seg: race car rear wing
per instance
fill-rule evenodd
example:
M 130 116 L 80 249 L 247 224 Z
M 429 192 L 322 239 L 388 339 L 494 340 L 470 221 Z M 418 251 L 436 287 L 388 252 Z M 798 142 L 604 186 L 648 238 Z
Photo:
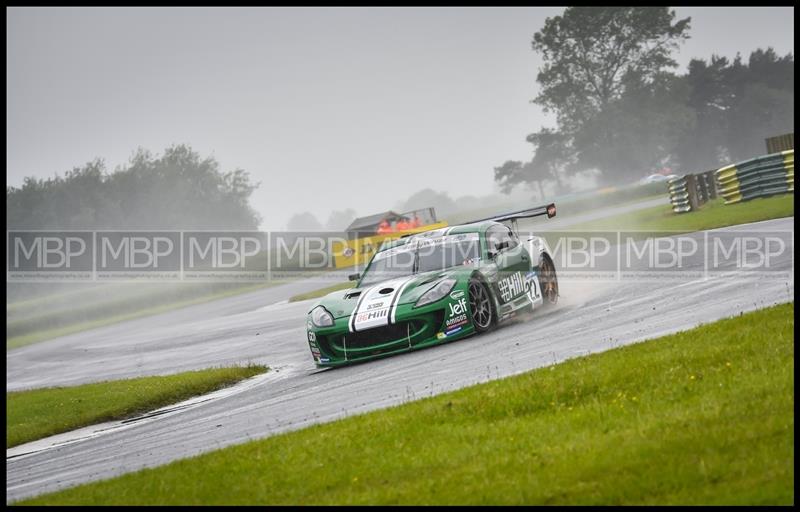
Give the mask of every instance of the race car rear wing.
M 515 221 L 519 219 L 535 217 L 545 215 L 549 218 L 556 216 L 556 206 L 553 202 L 549 204 L 513 212 L 491 216 L 486 218 L 465 222 L 465 224 L 470 224 L 479 222 L 490 221 L 502 222 L 510 220 Z
M 530 218 L 545 215 L 549 218 L 556 216 L 556 206 L 553 202 L 546 205 L 493 216 L 481 219 L 460 223 L 464 225 L 487 221 L 494 221 L 498 222 L 511 221 L 513 230 L 517 231 L 517 219 Z M 401 235 L 401 238 L 417 235 L 418 233 Z

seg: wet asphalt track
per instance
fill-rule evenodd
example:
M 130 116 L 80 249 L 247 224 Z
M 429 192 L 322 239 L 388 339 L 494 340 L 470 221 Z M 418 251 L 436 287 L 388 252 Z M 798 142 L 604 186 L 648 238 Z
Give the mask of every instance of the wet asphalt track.
M 104 432 L 79 440 L 43 449 L 49 442 L 27 445 L 7 451 L 7 502 L 21 498 L 161 464 L 225 446 L 400 403 L 541 367 L 563 360 L 666 334 L 743 312 L 793 300 L 793 217 L 714 231 L 729 237 L 740 231 L 770 233 L 784 240 L 790 249 L 772 262 L 773 273 L 767 276 L 726 267 L 737 275 L 720 277 L 703 274 L 706 263 L 701 256 L 685 261 L 685 270 L 700 276 L 677 279 L 593 283 L 562 279 L 559 305 L 536 312 L 530 320 L 512 323 L 484 335 L 373 362 L 332 370 L 315 370 L 304 335 L 304 317 L 310 302 L 289 304 L 279 302 L 295 292 L 319 287 L 319 281 L 299 282 L 129 322 L 26 347 L 7 353 L 7 385 L 9 390 L 179 371 L 250 360 L 268 365 L 275 370 L 213 398 L 130 423 L 103 425 Z M 704 232 L 688 235 L 702 243 Z

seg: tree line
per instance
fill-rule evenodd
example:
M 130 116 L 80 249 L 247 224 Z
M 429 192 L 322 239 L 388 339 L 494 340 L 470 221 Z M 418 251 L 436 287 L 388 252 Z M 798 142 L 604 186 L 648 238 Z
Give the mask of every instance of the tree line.
M 48 179 L 25 178 L 21 187 L 7 186 L 7 229 L 257 229 L 262 219 L 247 201 L 259 184 L 250 182 L 249 173 L 241 169 L 223 172 L 214 157 L 203 158 L 186 145 L 174 145 L 159 156 L 140 148 L 126 164 L 109 173 L 102 158 Z
M 678 19 L 668 7 L 588 7 L 567 7 L 562 15 L 546 19 L 544 27 L 533 35 L 532 49 L 541 55 L 544 62 L 537 76 L 539 95 L 531 101 L 556 115 L 557 127 L 544 127 L 526 137 L 533 147 L 533 157 L 527 162 L 509 160 L 494 169 L 495 180 L 505 192 L 523 183 L 536 188 L 548 182 L 565 192 L 564 178 L 580 173 L 593 173 L 602 185 L 630 183 L 646 175 L 668 168 L 672 173 L 700 172 L 766 153 L 765 138 L 793 131 L 794 60 L 791 53 L 781 57 L 771 48 L 753 50 L 746 62 L 739 54 L 732 60 L 712 54 L 710 60 L 692 59 L 685 74 L 674 73 L 677 64 L 671 55 L 689 36 L 691 18 Z

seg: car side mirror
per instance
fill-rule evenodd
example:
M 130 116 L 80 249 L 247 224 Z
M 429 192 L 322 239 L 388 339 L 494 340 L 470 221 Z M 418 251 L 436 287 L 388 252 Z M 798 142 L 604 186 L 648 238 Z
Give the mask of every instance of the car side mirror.
M 348 280 L 351 281 L 358 281 L 358 280 L 360 276 L 361 275 L 359 273 L 351 274 L 348 276 Z

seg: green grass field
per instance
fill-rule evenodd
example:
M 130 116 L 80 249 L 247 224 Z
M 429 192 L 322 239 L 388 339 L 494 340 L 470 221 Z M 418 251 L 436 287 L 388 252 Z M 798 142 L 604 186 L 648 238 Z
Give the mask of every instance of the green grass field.
M 124 419 L 228 386 L 242 380 L 267 371 L 265 366 L 250 365 L 209 369 L 164 376 L 155 376 L 95 383 L 71 387 L 46 388 L 7 393 L 7 448 L 74 429 L 107 421 Z
M 732 205 L 725 205 L 722 199 L 713 200 L 702 206 L 698 211 L 679 214 L 674 213 L 669 205 L 655 207 L 569 226 L 568 230 L 581 231 L 624 231 L 629 230 L 654 231 L 692 232 L 785 217 L 794 216 L 794 194 L 784 194 L 767 198 L 760 198 Z
M 215 504 L 544 504 L 794 504 L 794 319 L 792 302 L 716 322 L 695 329 L 433 397 L 220 450 L 192 458 L 23 501 L 27 504 L 97 505 L 102 504 L 210 505 Z

